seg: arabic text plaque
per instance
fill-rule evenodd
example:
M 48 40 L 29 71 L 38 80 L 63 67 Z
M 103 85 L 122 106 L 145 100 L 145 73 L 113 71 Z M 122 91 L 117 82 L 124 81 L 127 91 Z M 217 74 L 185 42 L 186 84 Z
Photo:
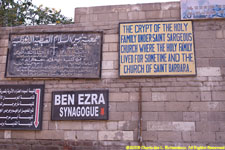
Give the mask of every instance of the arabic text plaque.
M 101 55 L 102 39 L 102 33 L 40 33 L 34 34 L 10 34 L 10 40 L 7 63 L 6 73 L 6 77 L 20 77 L 24 78 L 28 77 L 33 78 L 100 78 Z
M 44 89 L 44 85 L 0 85 L 0 129 L 24 130 L 41 130 L 42 126 L 42 115 L 43 105 Z

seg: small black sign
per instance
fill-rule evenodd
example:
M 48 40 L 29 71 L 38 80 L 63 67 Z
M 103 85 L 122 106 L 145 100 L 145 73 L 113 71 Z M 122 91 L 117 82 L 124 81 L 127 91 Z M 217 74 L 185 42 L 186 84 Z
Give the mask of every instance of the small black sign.
M 42 126 L 42 111 L 43 105 L 44 89 L 44 85 L 0 85 L 0 129 L 25 130 L 41 130 Z
M 34 78 L 32 77 L 41 78 L 100 78 L 101 64 L 102 33 L 100 32 L 93 33 L 89 32 L 63 33 L 58 32 L 56 33 L 37 33 L 11 34 L 10 38 L 8 56 L 6 72 L 6 77 L 13 77 Z
M 51 112 L 52 120 L 108 120 L 108 90 L 91 90 L 89 91 L 67 91 L 53 92 L 52 95 L 52 110 Z

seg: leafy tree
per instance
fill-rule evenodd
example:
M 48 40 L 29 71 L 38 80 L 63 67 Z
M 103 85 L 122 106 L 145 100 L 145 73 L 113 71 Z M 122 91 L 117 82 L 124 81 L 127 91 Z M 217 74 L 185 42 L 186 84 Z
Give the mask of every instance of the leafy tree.
M 43 5 L 37 6 L 35 6 L 32 2 L 32 0 L 0 0 L 0 26 L 10 26 L 27 25 L 31 25 L 50 24 L 67 24 L 72 23 L 72 19 L 68 18 L 61 14 L 61 10 L 59 11 L 53 8 L 43 7 Z

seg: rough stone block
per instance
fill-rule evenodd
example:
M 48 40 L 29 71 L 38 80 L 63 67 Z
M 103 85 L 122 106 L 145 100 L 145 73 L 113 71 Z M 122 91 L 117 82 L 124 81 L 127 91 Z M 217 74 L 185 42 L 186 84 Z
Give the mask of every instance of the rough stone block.
M 147 130 L 150 131 L 195 131 L 195 123 L 193 122 L 177 122 L 161 121 L 148 121 L 147 124 Z
M 146 11 L 146 15 L 145 13 L 146 17 L 146 19 L 159 19 L 163 18 L 164 12 L 162 11 Z
M 143 120 L 157 121 L 158 120 L 158 113 L 157 112 L 144 112 L 142 113 Z M 138 116 L 138 117 L 140 117 Z M 138 119 L 139 119 L 139 118 Z
M 0 56 L 0 64 L 5 64 L 6 62 L 6 58 L 8 57 L 4 56 Z
M 208 67 L 209 65 L 209 58 L 196 58 L 196 61 L 197 67 Z M 203 74 L 202 74 L 203 76 L 205 75 Z M 198 76 L 198 71 L 197 74 Z
M 102 70 L 102 77 L 103 79 L 112 78 L 118 78 L 118 70 Z
M 102 51 L 104 52 L 108 52 L 109 50 L 109 44 L 107 43 L 108 44 L 104 43 L 103 44 L 102 48 L 103 46 Z
M 7 48 L 0 48 L 0 56 L 6 56 L 7 54 Z
M 35 139 L 35 131 L 12 131 L 11 136 L 11 138 L 16 139 Z
M 168 89 L 164 88 L 160 87 L 161 88 L 152 88 L 150 89 L 154 92 L 163 92 L 167 90 Z
M 138 16 L 139 15 L 138 17 L 140 17 L 137 19 L 141 20 L 145 20 L 146 16 L 145 17 L 145 12 L 139 12 Z
M 130 7 L 130 11 L 141 11 L 141 5 L 137 4 L 138 5 L 131 5 Z
M 216 135 L 216 141 L 220 142 L 224 142 L 225 140 L 225 132 L 217 132 Z
M 10 130 L 6 130 L 5 129 L 4 134 L 0 133 L 1 136 L 4 136 L 0 138 L 11 139 L 12 137 L 12 132 Z
M 143 131 L 142 134 L 143 140 L 146 141 L 155 141 L 156 143 L 157 139 L 157 133 L 155 132 L 147 131 Z
M 56 130 L 41 130 L 43 131 L 38 131 L 34 134 L 37 134 L 35 135 L 35 139 L 64 139 L 64 131 Z
M 96 7 L 92 7 L 93 11 L 93 13 L 98 13 L 102 14 L 109 13 L 113 11 L 113 7 L 111 6 L 98 6 Z
M 105 14 L 98 14 L 97 19 L 99 21 L 104 22 L 115 21 L 119 20 L 119 13 L 109 13 Z
M 200 101 L 200 96 L 201 98 L 200 92 L 178 92 L 176 93 L 177 101 Z
M 118 41 L 118 39 L 119 35 L 117 34 L 107 34 L 105 35 L 104 36 L 104 42 L 107 43 L 117 43 Z
M 182 121 L 183 119 L 183 113 L 181 112 L 160 112 L 158 113 L 159 121 Z
M 109 93 L 109 100 L 112 101 L 128 101 L 129 99 L 129 94 L 127 93 Z
M 114 62 L 112 61 L 102 61 L 102 69 L 109 70 L 115 69 L 114 68 Z
M 141 4 L 141 9 L 145 11 L 154 10 L 160 10 L 161 8 L 161 3 L 151 3 L 147 4 Z
M 218 58 L 225 57 L 225 50 L 220 48 L 217 48 L 212 50 L 213 54 L 213 57 Z
M 127 20 L 128 18 L 128 13 L 126 12 L 120 12 L 119 15 L 119 20 Z
M 152 99 L 152 93 L 150 92 L 142 92 L 142 101 L 151 101 Z
M 118 130 L 127 131 L 133 131 L 138 129 L 138 121 L 119 121 L 118 124 Z
M 133 131 L 99 131 L 98 134 L 99 140 L 104 140 L 109 141 L 107 140 L 114 141 L 121 141 L 121 140 L 125 141 L 129 141 L 133 140 Z
M 186 121 L 199 121 L 200 119 L 200 117 L 199 112 L 183 112 L 183 120 Z
M 89 20 L 90 22 L 94 22 L 98 21 L 98 15 L 94 14 L 89 14 Z
M 201 58 L 212 58 L 213 54 L 213 53 L 212 49 L 208 48 L 209 49 L 205 48 L 199 48 L 196 52 L 196 57 Z
M 208 77 L 208 81 L 211 82 L 219 81 L 223 81 L 223 77 Z
M 174 18 L 180 18 L 181 17 L 180 14 L 180 10 L 173 10 L 169 11 L 171 12 L 171 17 Z
M 220 130 L 220 126 L 219 122 L 211 121 L 203 121 L 199 122 L 196 122 L 196 132 L 218 132 Z
M 195 49 L 203 48 L 207 48 L 212 47 L 212 40 L 210 39 L 196 39 L 195 42 Z
M 191 102 L 190 107 L 190 109 L 188 110 L 193 111 L 204 111 L 202 112 L 207 111 L 219 111 L 220 109 L 220 107 L 219 102 Z
M 97 140 L 98 138 L 98 136 L 97 131 L 78 131 L 77 130 L 76 135 L 77 140 Z
M 114 52 L 118 52 L 118 44 L 116 43 L 109 43 L 109 51 Z
M 161 10 L 173 10 L 180 9 L 180 3 L 178 2 L 167 2 L 165 3 L 161 3 Z
M 89 10 L 88 8 L 76 8 L 75 11 L 75 15 L 86 14 L 88 14 Z
M 146 110 L 146 112 L 148 111 L 152 112 L 150 111 L 164 111 L 164 102 L 142 102 L 142 109 L 145 113 Z
M 225 92 L 224 91 L 220 92 L 221 91 L 216 92 L 218 91 L 213 91 L 212 94 L 212 100 L 217 101 L 224 101 L 225 99 Z
M 211 92 L 201 92 L 201 101 L 211 101 L 212 100 L 212 96 Z
M 182 141 L 181 134 L 181 132 L 158 132 L 158 141 L 171 142 L 173 142 Z
M 214 59 L 210 59 L 209 64 L 210 66 L 215 67 L 225 67 L 225 62 L 224 58 L 218 58 Z
M 225 109 L 225 102 L 221 102 L 220 105 L 220 111 L 224 111 Z
M 189 102 L 165 102 L 165 111 L 188 111 L 188 108 L 190 104 Z
M 75 140 L 75 138 L 76 132 L 74 131 L 65 131 L 64 134 L 64 139 L 67 140 Z
M 83 122 L 82 125 L 82 129 L 86 131 L 87 130 L 106 130 L 106 126 L 105 122 Z
M 52 100 L 52 95 L 50 93 L 46 93 L 45 92 L 44 97 L 45 102 L 51 102 Z
M 139 114 L 139 112 L 132 112 L 132 120 L 134 120 L 135 121 L 140 119 Z
M 220 39 L 225 37 L 223 35 L 223 30 L 219 30 L 217 31 L 216 32 L 216 38 Z
M 42 130 L 48 130 L 49 128 L 49 121 L 43 121 L 42 124 Z
M 79 22 L 84 23 L 89 22 L 89 16 L 85 14 L 86 15 L 80 15 L 79 20 Z M 77 18 L 77 20 L 78 20 L 78 19 Z
M 208 121 L 225 121 L 225 112 L 208 112 Z
M 0 47 L 8 47 L 8 39 L 0 39 Z
M 113 121 L 117 121 L 124 120 L 124 113 L 122 112 L 110 112 L 109 115 L 109 120 Z
M 215 39 L 216 37 L 216 32 L 214 31 L 195 31 L 194 34 L 195 38 L 198 39 Z
M 69 129 L 74 130 L 78 130 L 82 129 L 82 126 L 80 121 L 75 121 L 77 122 L 71 121 L 56 121 L 54 122 L 50 122 L 49 125 L 49 129 L 60 130 L 58 129 L 63 130 L 67 130 Z
M 137 112 L 138 110 L 138 102 L 119 102 L 121 103 L 117 103 L 117 111 L 120 112 Z
M 225 39 L 214 39 L 212 42 L 212 46 L 211 44 L 212 48 L 220 48 L 225 46 Z
M 165 87 L 171 86 L 171 82 L 159 82 L 154 84 L 156 85 L 154 86 Z M 153 86 L 153 85 L 152 84 L 152 86 Z
M 200 116 L 200 121 L 207 121 L 208 119 L 208 113 L 206 112 L 199 112 Z
M 139 12 L 128 12 L 128 19 L 131 20 L 138 20 L 139 18 Z
M 49 121 L 51 117 L 51 112 L 43 112 L 43 121 Z
M 175 101 L 176 100 L 176 96 L 175 93 L 169 92 L 152 92 L 152 101 Z
M 117 61 L 118 59 L 118 52 L 104 52 L 103 55 L 103 61 Z
M 183 141 L 184 141 L 187 142 L 185 141 L 190 142 L 191 140 L 191 132 L 182 132 L 182 137 Z
M 108 122 L 106 123 L 107 129 L 108 130 L 117 130 L 118 128 L 118 123 L 116 122 Z
M 215 132 L 192 132 L 191 135 L 192 141 L 197 142 L 214 142 L 215 140 Z

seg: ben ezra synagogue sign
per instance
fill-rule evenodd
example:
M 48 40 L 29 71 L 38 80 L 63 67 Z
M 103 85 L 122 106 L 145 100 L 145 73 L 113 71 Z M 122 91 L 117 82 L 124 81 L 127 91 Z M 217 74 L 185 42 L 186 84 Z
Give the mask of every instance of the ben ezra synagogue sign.
M 101 90 L 95 91 L 97 90 L 93 90 L 89 91 L 73 91 L 67 92 L 69 91 L 61 92 L 53 92 L 52 97 L 52 120 L 107 120 L 108 118 L 108 90 Z
M 119 60 L 120 68 L 120 76 L 161 76 L 184 75 L 196 75 L 195 63 L 194 46 L 193 40 L 192 23 L 191 21 L 179 21 L 175 22 L 156 22 L 134 23 L 120 23 L 120 56 Z
M 102 37 L 101 33 L 42 33 L 44 34 L 39 33 L 37 34 L 14 34 L 10 35 L 10 45 L 8 55 L 6 77 L 60 77 L 64 78 L 68 77 L 73 78 L 100 78 L 101 47 L 101 43 Z

